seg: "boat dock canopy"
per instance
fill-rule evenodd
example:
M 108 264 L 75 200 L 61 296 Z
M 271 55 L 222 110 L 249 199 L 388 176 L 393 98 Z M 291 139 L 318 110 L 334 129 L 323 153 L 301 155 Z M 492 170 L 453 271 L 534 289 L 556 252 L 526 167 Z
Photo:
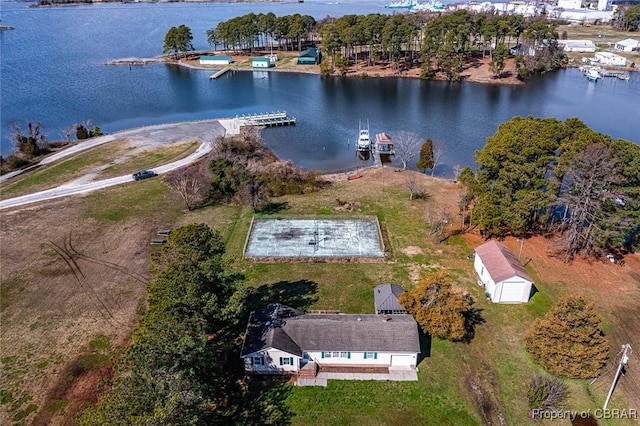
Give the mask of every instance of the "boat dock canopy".
M 298 64 L 307 65 L 316 65 L 320 62 L 319 53 L 317 49 L 312 47 L 305 51 L 300 54 L 297 61 Z
M 393 142 L 389 134 L 383 132 L 376 134 L 375 141 L 375 147 L 378 152 L 383 153 L 394 154 L 394 146 Z

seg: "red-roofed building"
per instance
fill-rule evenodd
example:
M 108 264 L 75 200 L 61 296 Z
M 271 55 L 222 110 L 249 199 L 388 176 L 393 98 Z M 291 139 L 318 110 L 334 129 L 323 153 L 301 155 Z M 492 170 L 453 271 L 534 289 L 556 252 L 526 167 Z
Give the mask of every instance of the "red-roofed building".
M 503 245 L 493 240 L 483 244 L 475 249 L 474 267 L 479 279 L 479 284 L 483 285 L 489 298 L 496 303 L 527 303 L 530 297 L 533 281 L 515 255 Z

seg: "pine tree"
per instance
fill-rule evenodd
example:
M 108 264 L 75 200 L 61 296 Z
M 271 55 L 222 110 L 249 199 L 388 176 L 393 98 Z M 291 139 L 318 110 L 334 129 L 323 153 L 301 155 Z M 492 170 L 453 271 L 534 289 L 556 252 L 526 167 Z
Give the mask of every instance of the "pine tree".
M 594 309 L 594 303 L 589 303 L 579 296 L 569 296 L 559 301 L 555 307 L 542 319 L 535 320 L 524 337 L 525 347 L 534 361 L 546 369 L 549 373 L 570 378 L 596 378 L 608 359 L 609 345 L 601 330 L 601 318 Z
M 417 169 L 424 173 L 428 169 L 434 168 L 434 161 L 433 142 L 429 137 L 422 146 L 420 152 L 420 156 L 418 161 L 416 164 Z

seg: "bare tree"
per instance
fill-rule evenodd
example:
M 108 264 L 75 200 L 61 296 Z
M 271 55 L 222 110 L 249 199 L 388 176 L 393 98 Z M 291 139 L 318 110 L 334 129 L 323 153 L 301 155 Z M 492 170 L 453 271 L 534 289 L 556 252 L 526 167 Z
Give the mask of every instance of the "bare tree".
M 433 209 L 431 205 L 427 205 L 425 212 L 425 218 L 429 227 L 429 235 L 437 235 L 440 243 L 448 238 L 445 235 L 446 226 L 451 223 L 453 216 L 451 212 L 447 208 L 442 208 L 438 210 Z
M 167 175 L 165 179 L 169 186 L 176 190 L 180 195 L 188 211 L 190 211 L 197 207 L 199 203 L 203 202 L 206 198 L 207 192 L 204 178 L 200 172 L 200 167 L 197 166 L 193 167 L 182 168 L 174 171 Z
M 404 186 L 409 190 L 410 196 L 410 202 L 414 199 L 421 199 L 428 198 L 428 194 L 419 186 L 417 182 L 415 173 L 411 172 L 411 173 L 406 179 Z
M 561 237 L 558 243 L 563 257 L 566 261 L 573 259 L 580 251 L 589 256 L 597 256 L 601 254 L 599 250 L 606 245 L 607 235 L 607 228 L 614 229 L 616 225 L 611 218 L 610 209 L 616 204 L 611 201 L 617 197 L 611 186 L 621 180 L 620 173 L 620 165 L 614 157 L 611 149 L 604 145 L 598 143 L 587 146 L 583 152 L 577 156 L 567 172 L 566 177 L 568 184 L 567 190 L 558 198 L 565 211 L 565 219 L 560 224 Z
M 62 129 L 61 132 L 63 135 L 66 142 L 70 144 L 72 137 L 76 132 L 76 125 L 72 125 L 70 126 Z
M 257 212 L 259 208 L 266 204 L 268 201 L 268 192 L 266 186 L 262 181 L 255 179 L 251 181 L 246 183 L 244 196 L 246 202 L 252 206 L 254 212 Z
M 434 176 L 436 167 L 441 164 L 441 160 L 444 153 L 444 147 L 441 145 L 435 145 L 434 143 L 433 156 L 433 165 L 431 169 L 431 176 Z
M 406 169 L 409 161 L 420 153 L 421 143 L 420 138 L 417 134 L 404 131 L 401 131 L 394 136 L 394 143 L 395 155 L 402 163 L 404 169 Z

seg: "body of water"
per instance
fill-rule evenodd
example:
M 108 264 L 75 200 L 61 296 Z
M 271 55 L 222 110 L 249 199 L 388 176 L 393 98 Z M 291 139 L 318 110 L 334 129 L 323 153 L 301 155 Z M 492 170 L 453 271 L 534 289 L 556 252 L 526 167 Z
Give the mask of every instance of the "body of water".
M 295 127 L 268 129 L 263 132 L 264 141 L 279 156 L 307 168 L 335 171 L 356 167 L 354 145 L 360 120 L 369 121 L 372 134 L 384 131 L 393 134 L 400 131 L 415 132 L 422 139 L 431 138 L 444 149 L 443 164 L 437 173 L 449 175 L 454 165 L 474 165 L 473 155 L 497 129 L 500 124 L 516 116 L 556 117 L 560 119 L 577 116 L 593 129 L 616 137 L 640 143 L 640 73 L 632 73 L 631 81 L 608 79 L 590 84 L 577 69 L 561 70 L 517 87 L 463 83 L 432 82 L 404 79 L 353 79 L 324 78 L 317 75 L 242 71 L 232 72 L 217 80 L 208 80 L 211 71 L 189 69 L 163 64 L 130 67 L 104 65 L 111 59 L 157 56 L 162 53 L 164 36 L 169 27 L 184 24 L 192 29 L 195 49 L 207 49 L 206 32 L 221 21 L 248 13 L 309 14 L 318 19 L 352 13 L 387 13 L 383 1 L 358 0 L 339 2 L 306 1 L 302 3 L 223 3 L 101 4 L 54 8 L 27 8 L 25 4 L 2 2 L 2 24 L 14 26 L 15 30 L 0 32 L 1 90 L 1 153 L 10 153 L 11 123 L 24 120 L 41 121 L 51 140 L 62 139 L 62 129 L 89 119 L 106 132 L 159 123 L 234 116 L 240 114 L 285 110 L 299 121 Z

